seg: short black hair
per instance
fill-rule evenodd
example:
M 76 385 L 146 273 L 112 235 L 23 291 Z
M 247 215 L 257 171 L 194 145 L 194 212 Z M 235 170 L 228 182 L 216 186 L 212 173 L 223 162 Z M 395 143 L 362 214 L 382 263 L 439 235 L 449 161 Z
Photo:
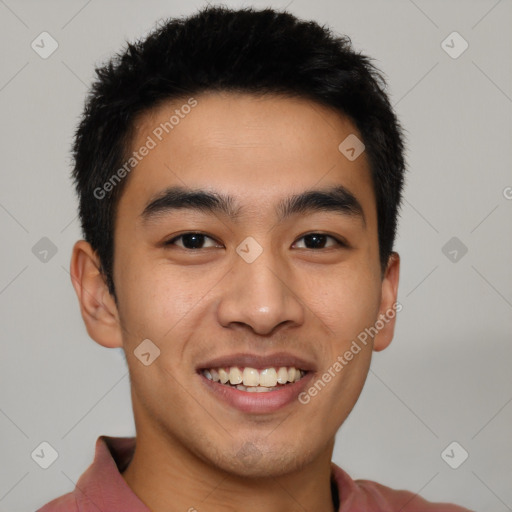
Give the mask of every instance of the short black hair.
M 72 173 L 79 199 L 79 213 L 84 237 L 99 257 L 101 270 L 111 294 L 117 302 L 113 278 L 115 212 L 126 178 L 115 186 L 104 187 L 115 172 L 130 158 L 131 142 L 137 117 L 167 101 L 182 99 L 208 91 L 239 92 L 260 95 L 271 94 L 308 99 L 330 108 L 351 120 L 360 132 L 370 164 L 377 208 L 379 252 L 381 271 L 385 271 L 394 244 L 405 171 L 403 133 L 387 96 L 385 78 L 368 57 L 354 50 L 349 37 L 335 34 L 328 28 L 311 21 L 300 20 L 288 12 L 267 8 L 259 10 L 253 8 L 231 9 L 224 6 L 209 6 L 188 17 L 174 18 L 162 21 L 148 36 L 126 46 L 123 52 L 116 54 L 106 65 L 96 68 L 96 78 L 87 97 L 83 114 L 75 135 L 73 150 L 74 168 Z

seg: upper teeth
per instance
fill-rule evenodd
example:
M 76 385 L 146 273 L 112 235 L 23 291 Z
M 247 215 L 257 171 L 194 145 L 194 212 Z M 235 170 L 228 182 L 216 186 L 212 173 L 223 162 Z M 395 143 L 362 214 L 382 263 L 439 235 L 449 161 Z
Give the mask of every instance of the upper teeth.
M 243 384 L 245 386 L 253 386 L 274 387 L 278 384 L 285 384 L 288 382 L 296 382 L 304 375 L 304 371 L 294 367 L 278 367 L 280 368 L 271 367 L 260 370 L 250 367 L 246 367 L 242 369 L 238 367 L 231 367 L 229 368 L 211 368 L 203 371 L 203 374 L 210 380 L 224 384 L 229 383 L 233 385 Z

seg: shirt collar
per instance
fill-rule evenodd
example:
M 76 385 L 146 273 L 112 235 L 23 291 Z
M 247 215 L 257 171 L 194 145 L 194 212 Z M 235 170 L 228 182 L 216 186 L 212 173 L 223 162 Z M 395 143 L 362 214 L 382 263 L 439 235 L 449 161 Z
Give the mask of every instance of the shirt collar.
M 75 496 L 79 512 L 98 512 L 98 510 L 107 510 L 111 512 L 150 512 L 149 508 L 140 500 L 128 485 L 121 474 L 126 468 L 130 462 L 135 449 L 136 437 L 114 437 L 103 435 L 96 440 L 94 461 L 76 483 Z M 356 485 L 347 473 L 335 464 L 331 462 L 331 478 L 338 491 L 340 503 L 338 511 L 343 512 L 349 511 L 354 498 L 358 490 Z
M 96 512 L 106 510 L 110 512 L 151 512 L 134 493 L 123 478 L 121 474 L 130 462 L 135 448 L 135 437 L 113 437 L 102 435 L 96 440 L 94 461 L 76 483 L 75 496 L 79 512 Z

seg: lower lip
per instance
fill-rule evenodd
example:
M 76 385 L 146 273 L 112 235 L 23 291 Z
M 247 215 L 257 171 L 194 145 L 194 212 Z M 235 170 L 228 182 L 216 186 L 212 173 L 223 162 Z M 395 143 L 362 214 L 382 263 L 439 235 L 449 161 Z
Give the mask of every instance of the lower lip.
M 238 390 L 237 388 L 215 382 L 207 378 L 201 373 L 198 374 L 202 381 L 216 397 L 233 407 L 245 413 L 272 413 L 294 402 L 299 403 L 298 396 L 304 389 L 313 376 L 313 372 L 309 372 L 297 382 L 287 384 L 281 388 L 274 391 L 264 392 L 249 392 Z

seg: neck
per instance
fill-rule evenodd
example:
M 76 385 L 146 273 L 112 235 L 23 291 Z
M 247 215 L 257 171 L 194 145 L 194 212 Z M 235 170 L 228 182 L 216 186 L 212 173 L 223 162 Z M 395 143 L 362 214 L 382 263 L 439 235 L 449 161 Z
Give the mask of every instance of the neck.
M 331 459 L 334 439 L 318 457 L 306 466 L 288 474 L 257 479 L 235 475 L 206 462 L 188 451 L 179 443 L 148 432 L 137 435 L 136 448 L 131 463 L 122 475 L 131 489 L 152 512 L 162 512 L 207 510 L 211 512 L 225 512 L 235 510 L 277 512 L 302 512 L 306 510 L 315 510 L 321 512 L 335 512 L 331 492 Z

